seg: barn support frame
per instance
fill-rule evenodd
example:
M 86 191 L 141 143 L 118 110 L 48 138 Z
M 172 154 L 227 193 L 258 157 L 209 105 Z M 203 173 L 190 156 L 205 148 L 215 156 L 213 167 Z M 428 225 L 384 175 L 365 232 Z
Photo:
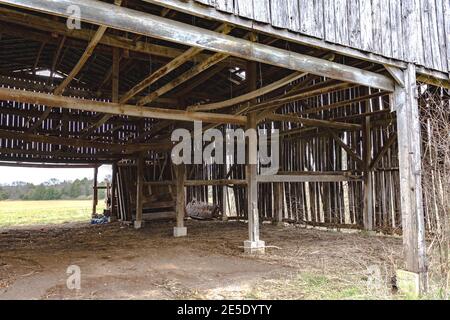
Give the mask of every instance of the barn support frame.
M 397 122 L 399 153 L 400 195 L 402 217 L 403 239 L 405 265 L 406 271 L 417 275 L 419 280 L 416 282 L 418 287 L 413 290 L 418 294 L 423 294 L 427 289 L 427 265 L 425 235 L 425 226 L 423 206 L 421 178 L 421 133 L 418 102 L 418 95 L 416 77 L 416 68 L 414 64 L 409 64 L 407 68 L 404 72 L 404 86 L 396 85 L 395 91 L 393 95 L 394 99 L 394 106 L 397 113 Z
M 421 160 L 420 139 L 420 127 L 416 94 L 416 71 L 421 71 L 413 65 L 401 65 L 406 71 L 399 70 L 393 67 L 385 66 L 390 76 L 333 62 L 304 53 L 290 52 L 258 42 L 254 43 L 228 35 L 215 33 L 159 17 L 120 8 L 115 8 L 124 15 L 110 19 L 108 15 L 102 14 L 112 5 L 86 0 L 78 1 L 86 9 L 91 4 L 97 6 L 98 10 L 87 10 L 89 20 L 103 26 L 148 36 L 155 36 L 167 41 L 182 42 L 197 50 L 206 49 L 223 54 L 227 54 L 301 72 L 310 73 L 368 87 L 377 88 L 387 92 L 396 91 L 391 95 L 396 99 L 400 166 L 401 205 L 405 260 L 405 269 L 420 277 L 419 288 L 422 293 L 427 287 L 427 272 L 424 233 L 424 217 L 422 202 L 420 164 Z M 151 108 L 133 105 L 126 105 L 118 99 L 118 83 L 120 51 L 115 47 L 113 65 L 113 103 L 90 103 L 61 96 L 49 97 L 40 93 L 34 94 L 3 89 L 0 90 L 0 97 L 24 103 L 33 103 L 39 101 L 46 106 L 95 112 L 101 108 L 108 114 L 101 121 L 93 124 L 92 128 L 98 128 L 114 115 L 118 116 L 143 117 L 176 121 L 208 120 L 218 124 L 225 122 L 256 128 L 252 114 L 248 117 L 221 113 L 191 113 L 180 110 Z M 298 175 L 271 177 L 257 177 L 257 166 L 247 165 L 248 199 L 248 216 L 249 240 L 245 242 L 246 252 L 263 251 L 264 243 L 259 238 L 258 190 L 257 186 L 258 182 L 272 182 L 275 194 L 279 196 L 275 202 L 275 217 L 279 223 L 283 220 L 283 195 L 291 182 L 308 182 L 308 178 Z M 368 230 L 376 229 L 376 206 L 377 198 L 375 194 L 377 179 L 374 164 L 382 158 L 383 151 L 373 160 L 371 150 L 378 142 L 370 140 L 371 126 L 376 129 L 377 121 L 376 116 L 366 115 L 363 127 L 365 148 L 361 157 L 341 141 L 340 137 L 334 133 L 335 140 L 347 153 L 361 163 L 361 170 L 364 174 L 364 227 Z M 136 151 L 159 147 L 167 147 L 165 141 L 155 144 L 123 146 L 118 139 L 114 139 L 112 144 L 100 143 L 72 138 L 62 138 L 57 141 L 54 136 L 32 135 L 28 133 L 14 133 L 2 131 L 0 135 L 12 140 L 18 136 L 25 139 L 54 144 L 64 143 L 108 150 L 134 156 Z M 269 120 L 281 122 L 296 122 L 308 126 L 317 125 L 324 127 L 346 125 L 346 129 L 359 129 L 357 124 L 340 123 L 282 114 L 268 115 Z M 177 197 L 177 224 L 174 230 L 174 236 L 185 236 L 187 231 L 184 225 L 185 185 L 185 172 L 176 179 Z M 138 173 L 136 215 L 137 224 L 142 222 L 142 196 L 143 174 Z M 61 8 L 46 4 L 45 12 L 67 15 Z M 35 0 L 28 1 L 30 8 L 39 9 L 44 1 Z M 6 2 L 26 7 L 23 2 L 11 0 Z M 189 35 L 189 42 L 184 43 L 185 37 L 180 35 L 185 33 Z M 250 93 L 256 89 L 250 80 Z M 226 199 L 224 191 L 223 205 L 226 210 Z M 286 197 L 286 211 L 289 211 L 289 202 Z M 387 143 L 382 150 L 387 150 L 391 144 Z M 310 181 L 326 178 L 316 176 Z M 331 182 L 337 177 L 327 177 Z M 314 216 L 314 222 L 321 223 Z M 71 1 L 59 1 L 66 4 Z

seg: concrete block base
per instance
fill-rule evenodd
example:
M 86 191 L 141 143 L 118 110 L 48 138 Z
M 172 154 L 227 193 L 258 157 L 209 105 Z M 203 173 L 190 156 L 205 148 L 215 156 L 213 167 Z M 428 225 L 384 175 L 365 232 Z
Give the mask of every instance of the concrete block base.
M 178 238 L 179 237 L 186 237 L 187 235 L 187 228 L 185 227 L 174 227 L 173 233 L 174 231 L 174 237 Z
M 134 228 L 137 229 L 141 229 L 143 226 L 143 221 L 139 221 L 135 220 L 134 223 Z
M 244 252 L 247 254 L 264 254 L 265 252 L 265 242 L 263 241 L 244 241 Z
M 411 299 L 415 299 L 419 298 L 420 294 L 420 274 L 403 270 L 397 270 L 396 274 L 397 286 L 400 293 L 405 295 Z

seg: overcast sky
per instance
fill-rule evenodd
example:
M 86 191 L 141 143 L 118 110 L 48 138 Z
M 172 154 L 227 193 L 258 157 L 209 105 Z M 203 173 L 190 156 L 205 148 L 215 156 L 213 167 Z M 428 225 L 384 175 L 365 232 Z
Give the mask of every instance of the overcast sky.
M 93 175 L 94 169 L 52 169 L 30 168 L 8 167 L 0 167 L 0 184 L 9 184 L 17 181 L 28 182 L 38 184 L 45 182 L 53 178 L 63 181 L 66 180 L 71 180 L 87 178 L 92 179 Z M 102 181 L 106 176 L 111 174 L 111 166 L 106 165 L 99 168 L 98 180 Z

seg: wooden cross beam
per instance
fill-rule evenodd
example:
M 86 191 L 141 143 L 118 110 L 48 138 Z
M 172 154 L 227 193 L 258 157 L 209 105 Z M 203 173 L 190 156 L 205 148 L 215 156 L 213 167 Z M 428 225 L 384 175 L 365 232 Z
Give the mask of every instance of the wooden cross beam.
M 241 125 L 246 124 L 246 117 L 242 116 L 213 113 L 192 112 L 181 110 L 144 107 L 115 103 L 111 103 L 74 98 L 61 96 L 57 96 L 41 93 L 4 88 L 0 88 L 0 100 L 15 101 L 25 103 L 37 104 L 46 106 L 80 110 L 117 115 L 123 115 L 141 118 L 151 118 L 184 121 L 202 121 L 206 123 L 227 123 Z
M 320 127 L 340 129 L 349 130 L 361 129 L 361 125 L 343 122 L 332 121 L 316 119 L 304 118 L 294 115 L 273 114 L 266 117 L 266 119 L 274 121 L 288 122 L 299 123 L 305 126 L 314 127 Z
M 168 41 L 179 43 L 245 59 L 256 61 L 298 71 L 306 72 L 330 78 L 393 92 L 394 88 L 394 81 L 387 76 L 314 57 L 277 48 L 218 33 L 183 23 L 131 9 L 119 7 L 103 2 L 92 0 L 80 0 L 76 1 L 64 0 L 50 2 L 45 0 L 30 0 L 25 2 L 21 0 L 3 0 L 2 3 L 23 8 L 61 16 L 68 17 L 67 8 L 71 5 L 77 5 L 83 13 L 81 17 L 83 21 L 144 35 Z
M 31 142 L 35 142 L 69 146 L 76 147 L 92 148 L 102 150 L 109 150 L 116 153 L 131 154 L 138 152 L 153 150 L 156 151 L 167 151 L 172 147 L 172 143 L 169 141 L 159 141 L 152 143 L 129 145 L 123 145 L 115 143 L 108 143 L 72 138 L 52 136 L 34 134 L 32 133 L 4 130 L 0 130 L 0 138 L 13 139 Z
M 388 152 L 390 148 L 397 140 L 397 133 L 395 133 L 390 136 L 390 137 L 385 143 L 381 150 L 380 150 L 371 163 L 369 167 L 371 171 L 372 170 L 378 165 L 384 155 Z
M 362 167 L 364 164 L 363 160 L 361 158 L 354 149 L 349 146 L 343 141 L 341 139 L 334 131 L 328 128 L 327 127 L 327 131 L 340 147 L 344 149 L 351 158 L 352 158 Z

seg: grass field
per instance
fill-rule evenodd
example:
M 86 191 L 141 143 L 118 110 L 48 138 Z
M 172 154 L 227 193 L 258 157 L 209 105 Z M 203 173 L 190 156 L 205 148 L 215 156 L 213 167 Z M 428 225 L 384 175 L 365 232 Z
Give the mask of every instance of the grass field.
M 0 228 L 15 226 L 20 226 L 42 224 L 58 224 L 68 222 L 86 222 L 90 220 L 92 209 L 92 200 L 54 200 L 52 201 L 0 201 Z M 97 208 L 97 212 L 102 212 L 104 207 L 104 202 L 100 200 Z

